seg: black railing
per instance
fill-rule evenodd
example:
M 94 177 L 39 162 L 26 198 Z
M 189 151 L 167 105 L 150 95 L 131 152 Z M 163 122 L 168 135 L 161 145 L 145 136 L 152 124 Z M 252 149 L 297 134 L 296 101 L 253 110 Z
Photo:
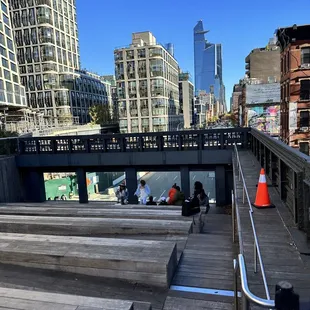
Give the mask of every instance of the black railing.
M 166 151 L 206 150 L 211 149 L 220 149 L 233 148 L 234 143 L 242 147 L 248 147 L 248 137 L 250 130 L 249 128 L 233 128 L 229 129 L 207 130 L 167 132 L 135 134 L 123 134 L 99 135 L 51 137 L 47 137 L 25 138 L 19 139 L 19 146 L 18 151 L 20 155 L 35 154 L 52 154 L 75 153 L 129 152 Z

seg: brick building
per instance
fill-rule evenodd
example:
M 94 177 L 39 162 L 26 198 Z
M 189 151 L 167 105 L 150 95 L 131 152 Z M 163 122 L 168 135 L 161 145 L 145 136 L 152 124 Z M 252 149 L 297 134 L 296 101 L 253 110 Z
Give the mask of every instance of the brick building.
M 280 129 L 281 139 L 291 146 L 298 149 L 309 156 L 309 149 L 310 135 L 309 130 L 310 92 L 310 25 L 305 25 L 299 26 L 295 25 L 291 27 L 280 28 L 275 31 L 278 38 L 278 45 L 281 49 L 281 131 Z

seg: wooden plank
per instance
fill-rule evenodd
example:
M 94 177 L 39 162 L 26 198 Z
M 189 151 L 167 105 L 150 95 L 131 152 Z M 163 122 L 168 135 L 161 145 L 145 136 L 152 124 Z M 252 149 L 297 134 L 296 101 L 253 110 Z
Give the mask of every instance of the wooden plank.
M 133 281 L 140 283 L 165 287 L 169 285 L 177 264 L 177 252 L 175 243 L 166 241 L 155 241 L 105 238 L 93 238 L 50 236 L 27 235 L 15 234 L 0 234 L 0 262 L 4 264 L 11 264 L 38 268 L 71 272 L 75 273 Z
M 196 300 L 177 297 L 167 297 L 163 310 L 197 310 L 195 309 L 208 310 L 218 309 L 225 310 L 232 310 L 233 308 L 232 304 L 229 303 L 217 302 L 201 300 Z
M 75 310 L 80 308 L 82 309 L 107 310 L 133 310 L 133 302 L 129 301 L 95 298 L 86 297 L 70 295 L 39 292 L 30 291 L 6 288 L 0 288 L 0 303 L 2 307 L 10 309 L 33 310 Z
M 9 206 L 3 207 L 3 205 L 0 209 L 0 214 L 7 215 L 16 215 L 39 216 L 73 217 L 82 217 L 117 218 L 146 219 L 180 220 L 183 221 L 192 221 L 192 217 L 181 217 L 181 210 L 146 209 L 128 209 L 108 208 L 104 209 L 100 208 L 71 208 L 65 207 L 61 208 L 49 207 L 31 207 Z
M 186 235 L 192 231 L 192 221 L 183 221 L 147 219 L 99 218 L 84 218 L 58 217 L 28 216 L 0 215 L 0 232 L 33 233 L 40 234 L 63 235 L 86 236 L 98 236 L 121 234 L 135 235 L 144 234 L 167 234 L 178 235 L 176 234 Z

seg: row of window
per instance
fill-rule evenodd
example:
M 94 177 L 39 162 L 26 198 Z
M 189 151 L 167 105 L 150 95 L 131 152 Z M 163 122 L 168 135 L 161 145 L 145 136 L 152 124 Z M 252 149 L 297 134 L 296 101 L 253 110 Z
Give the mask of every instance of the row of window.
M 281 70 L 282 74 L 285 74 L 289 72 L 291 65 L 291 61 L 293 57 L 296 61 L 298 61 L 296 57 L 293 55 L 291 51 L 287 51 L 287 52 L 281 59 Z M 301 48 L 300 57 L 300 65 L 302 66 L 309 65 L 310 67 L 310 47 L 303 47 L 305 48 Z
M 136 62 L 132 61 L 126 63 L 126 71 L 124 67 L 124 63 L 116 63 L 115 70 L 116 80 L 124 80 L 126 76 L 128 80 L 129 79 L 146 78 L 147 76 L 147 65 L 145 60 Z M 178 84 L 178 73 L 169 66 L 161 59 L 153 59 L 149 61 L 149 73 L 151 77 L 155 77 L 160 76 L 165 78 L 173 83 Z
M 310 80 L 300 80 L 300 89 L 299 96 L 300 96 L 299 100 L 303 101 L 304 100 L 310 101 Z M 281 97 L 284 102 L 289 102 L 290 100 L 290 87 L 289 83 L 287 83 L 281 86 Z
M 146 49 L 146 48 L 134 50 L 125 50 L 127 51 L 120 50 L 116 50 L 114 53 L 114 57 L 115 61 L 132 60 L 137 58 L 139 59 L 149 57 L 160 57 L 167 61 L 171 66 L 178 70 L 178 65 L 176 61 L 171 57 L 169 53 L 164 50 L 163 48 L 155 47 L 151 47 Z
M 54 46 L 46 45 L 42 46 L 38 46 L 22 48 L 17 48 L 17 59 L 20 65 L 28 63 L 34 63 L 50 61 L 56 62 L 63 65 L 75 68 L 77 69 L 79 65 L 79 59 L 77 54 L 72 53 L 65 50 L 66 49 L 57 48 L 57 55 L 56 50 Z

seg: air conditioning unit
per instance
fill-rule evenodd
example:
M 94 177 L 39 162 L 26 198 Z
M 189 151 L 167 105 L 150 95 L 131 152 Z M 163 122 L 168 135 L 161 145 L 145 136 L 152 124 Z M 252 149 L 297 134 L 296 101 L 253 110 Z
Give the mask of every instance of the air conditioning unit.
M 305 63 L 307 64 L 303 64 L 299 67 L 301 68 L 308 69 L 310 68 L 310 63 Z

